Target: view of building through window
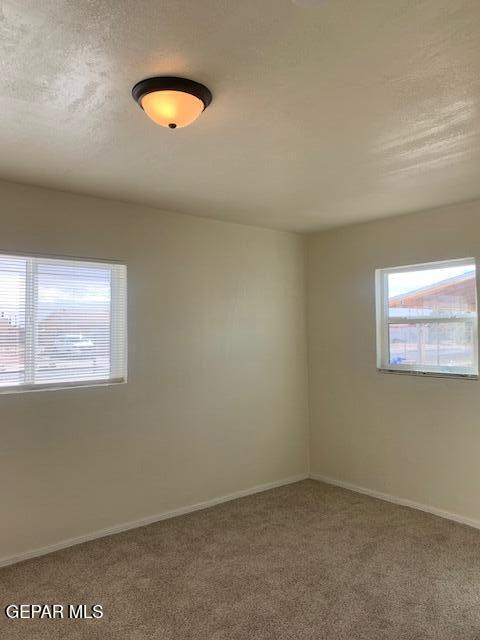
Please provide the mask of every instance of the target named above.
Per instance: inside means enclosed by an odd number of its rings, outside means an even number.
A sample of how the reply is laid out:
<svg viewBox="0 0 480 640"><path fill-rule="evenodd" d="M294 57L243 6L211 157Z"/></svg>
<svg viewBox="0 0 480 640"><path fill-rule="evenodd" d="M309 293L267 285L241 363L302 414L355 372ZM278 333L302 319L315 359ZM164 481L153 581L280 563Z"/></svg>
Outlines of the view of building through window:
<svg viewBox="0 0 480 640"><path fill-rule="evenodd" d="M444 265L403 269L383 270L383 284L382 288L383 306L384 340L382 346L382 364L403 369L456 373L477 373L477 319L476 274L474 261L463 261L457 265L453 261Z"/></svg>
<svg viewBox="0 0 480 640"><path fill-rule="evenodd" d="M24 257L0 256L0 386L37 385L70 382L100 381L123 376L124 347L125 341L125 267L121 265Z"/></svg>

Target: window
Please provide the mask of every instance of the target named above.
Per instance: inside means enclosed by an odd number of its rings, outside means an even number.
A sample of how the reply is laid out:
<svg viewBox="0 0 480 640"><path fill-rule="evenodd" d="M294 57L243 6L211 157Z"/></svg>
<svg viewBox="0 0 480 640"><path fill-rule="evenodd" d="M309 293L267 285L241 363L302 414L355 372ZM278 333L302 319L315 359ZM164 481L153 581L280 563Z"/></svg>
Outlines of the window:
<svg viewBox="0 0 480 640"><path fill-rule="evenodd" d="M377 367L382 370L439 375L456 375L475 378L478 374L476 261L472 258L404 267L376 270L377 298Z"/></svg>
<svg viewBox="0 0 480 640"><path fill-rule="evenodd" d="M126 269L124 265L90 261L4 255L0 255L0 391L72 386L113 382L126 381Z"/></svg>

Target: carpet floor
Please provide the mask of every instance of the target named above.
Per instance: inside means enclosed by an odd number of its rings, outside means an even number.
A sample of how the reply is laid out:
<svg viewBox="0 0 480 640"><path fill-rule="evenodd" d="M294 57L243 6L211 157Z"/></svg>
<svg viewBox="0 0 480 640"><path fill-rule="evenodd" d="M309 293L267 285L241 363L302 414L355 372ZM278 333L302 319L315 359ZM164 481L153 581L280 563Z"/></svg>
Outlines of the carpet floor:
<svg viewBox="0 0 480 640"><path fill-rule="evenodd" d="M307 480L176 518L87 543L0 570L0 603L3 609L9 603L102 603L105 616L99 620L8 620L1 611L0 637L5 640L157 640L480 640L480 531L436 517L313 481Z"/></svg>

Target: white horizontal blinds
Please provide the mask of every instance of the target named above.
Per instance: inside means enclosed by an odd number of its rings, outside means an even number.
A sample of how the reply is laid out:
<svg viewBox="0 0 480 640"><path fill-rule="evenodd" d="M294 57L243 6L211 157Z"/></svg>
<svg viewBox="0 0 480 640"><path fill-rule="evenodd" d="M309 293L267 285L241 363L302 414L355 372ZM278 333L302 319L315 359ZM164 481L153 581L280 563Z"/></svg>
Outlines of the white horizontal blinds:
<svg viewBox="0 0 480 640"><path fill-rule="evenodd" d="M72 381L105 380L110 377L111 269L108 265L95 265L79 262L48 260L38 260L37 265L38 295L37 310L34 381L38 383L50 383Z"/></svg>
<svg viewBox="0 0 480 640"><path fill-rule="evenodd" d="M126 378L126 266L82 261L30 257L21 259L24 265L23 298L19 286L16 294L23 306L23 339L24 343L23 376L4 384L31 386L77 384L99 381L122 380Z"/></svg>
<svg viewBox="0 0 480 640"><path fill-rule="evenodd" d="M127 361L127 352L126 348L127 340L127 292L126 269L125 265L111 265L111 294L110 303L111 307L110 318L110 375L112 379L126 379Z"/></svg>
<svg viewBox="0 0 480 640"><path fill-rule="evenodd" d="M26 292L26 278L27 262L25 258L0 255L0 387L23 384L25 379L25 314Z"/></svg>

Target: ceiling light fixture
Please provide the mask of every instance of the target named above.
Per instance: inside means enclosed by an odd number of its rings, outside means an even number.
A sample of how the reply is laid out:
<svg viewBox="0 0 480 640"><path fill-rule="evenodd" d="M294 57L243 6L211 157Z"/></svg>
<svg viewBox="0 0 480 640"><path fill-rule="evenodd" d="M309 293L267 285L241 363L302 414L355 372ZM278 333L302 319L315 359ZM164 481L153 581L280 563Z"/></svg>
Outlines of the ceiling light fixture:
<svg viewBox="0 0 480 640"><path fill-rule="evenodd" d="M173 129L184 127L192 123L208 107L212 100L212 95L209 89L203 85L194 81L182 78L168 77L152 77L139 82L132 88L132 96L145 112L156 124Z"/></svg>

